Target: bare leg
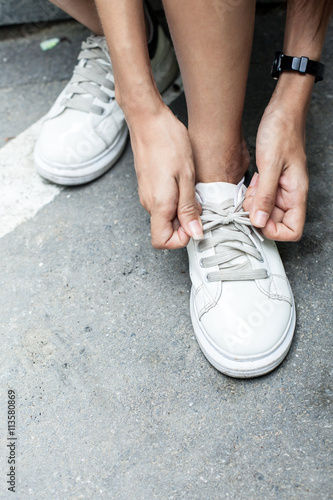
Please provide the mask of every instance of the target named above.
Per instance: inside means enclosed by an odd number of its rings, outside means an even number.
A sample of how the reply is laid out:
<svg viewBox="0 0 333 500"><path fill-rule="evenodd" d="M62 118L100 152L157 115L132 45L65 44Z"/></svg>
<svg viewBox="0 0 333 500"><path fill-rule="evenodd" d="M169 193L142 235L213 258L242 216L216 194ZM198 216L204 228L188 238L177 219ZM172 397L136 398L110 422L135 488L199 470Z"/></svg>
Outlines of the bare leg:
<svg viewBox="0 0 333 500"><path fill-rule="evenodd" d="M60 8L71 16L78 21L90 29L94 34L99 35L104 35L103 29L97 10L94 0L49 0L55 5ZM145 17L146 25L146 33L148 40L150 35L150 27L149 23Z"/></svg>
<svg viewBox="0 0 333 500"><path fill-rule="evenodd" d="M216 0L209 2L202 0L164 0L165 8L184 79L189 118L189 129L195 160L197 181L212 182L217 181L238 182L249 166L249 156L244 141L242 129L242 116L248 68L252 42L255 7L255 0L239 0L232 2L228 0ZM92 0L53 0L51 1L88 27L96 34L104 34L95 4Z"/></svg>
<svg viewBox="0 0 333 500"><path fill-rule="evenodd" d="M227 0L181 0L164 0L164 6L179 61L184 82L189 118L189 130L194 154L197 181L204 182L222 181L235 183L239 182L249 165L249 156L244 141L242 129L242 117L246 85L252 42L255 11L255 0L243 0L231 2Z"/></svg>
<svg viewBox="0 0 333 500"><path fill-rule="evenodd" d="M97 35L104 35L103 30L97 11L94 0L49 0L54 4L91 30L91 31Z"/></svg>

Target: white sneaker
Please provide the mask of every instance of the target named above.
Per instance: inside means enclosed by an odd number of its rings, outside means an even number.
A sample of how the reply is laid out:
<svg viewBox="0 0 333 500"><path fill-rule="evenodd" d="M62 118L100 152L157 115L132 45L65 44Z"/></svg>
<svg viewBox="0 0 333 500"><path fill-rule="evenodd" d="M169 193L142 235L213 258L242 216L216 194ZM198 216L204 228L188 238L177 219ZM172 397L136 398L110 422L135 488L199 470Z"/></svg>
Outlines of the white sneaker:
<svg viewBox="0 0 333 500"><path fill-rule="evenodd" d="M123 113L115 100L114 83L111 62L105 37L91 35L82 45L82 49L78 57L79 62L74 70L73 77L61 93L51 109L44 119L34 153L35 164L38 172L45 178L56 183L66 185L77 185L92 181L103 174L116 163L126 146L128 131ZM156 50L151 62L158 89L162 93L168 88L179 74L179 70L173 48L160 26L158 26Z"/></svg>
<svg viewBox="0 0 333 500"><path fill-rule="evenodd" d="M202 216L204 239L198 242L191 239L187 246L192 284L191 297L191 316L195 334L202 351L213 366L226 375L243 378L259 376L273 370L285 357L291 344L295 327L295 306L291 289L275 243L262 237L252 226L247 213L241 209L246 189L242 180L237 186L229 183L197 183L196 192L203 209Z"/></svg>

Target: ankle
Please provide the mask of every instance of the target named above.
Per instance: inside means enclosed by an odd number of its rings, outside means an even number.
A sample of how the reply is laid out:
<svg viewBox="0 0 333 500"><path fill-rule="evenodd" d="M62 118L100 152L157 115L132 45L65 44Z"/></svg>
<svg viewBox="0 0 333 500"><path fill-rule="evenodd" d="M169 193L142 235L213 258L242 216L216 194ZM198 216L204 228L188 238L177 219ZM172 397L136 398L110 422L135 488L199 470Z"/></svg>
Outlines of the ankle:
<svg viewBox="0 0 333 500"><path fill-rule="evenodd" d="M204 172L198 172L196 176L196 183L200 182L202 183L225 182L225 183L238 184L244 176L248 168L249 167L241 167L237 162L233 162L226 167L221 164L221 169L218 171L212 169L211 171L207 170Z"/></svg>
<svg viewBox="0 0 333 500"><path fill-rule="evenodd" d="M193 145L196 173L196 182L226 182L236 184L242 179L249 167L250 163L250 156L244 140L245 139L226 145L221 144L217 144L212 147L207 143L199 146L197 142Z"/></svg>

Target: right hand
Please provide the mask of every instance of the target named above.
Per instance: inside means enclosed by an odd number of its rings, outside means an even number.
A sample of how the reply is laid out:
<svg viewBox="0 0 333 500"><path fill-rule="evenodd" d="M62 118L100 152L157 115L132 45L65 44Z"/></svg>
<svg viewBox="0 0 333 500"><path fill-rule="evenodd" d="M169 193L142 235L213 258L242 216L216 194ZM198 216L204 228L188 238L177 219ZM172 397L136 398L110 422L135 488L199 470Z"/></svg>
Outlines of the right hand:
<svg viewBox="0 0 333 500"><path fill-rule="evenodd" d="M296 115L287 113L284 109L282 102L275 98L266 110L259 126L257 137L256 158L259 174L254 177L246 193L244 204L244 209L250 212L250 218L253 225L262 229L262 233L266 238L278 241L299 241L302 235L305 221L308 187L308 179L305 150L305 116L302 118L302 108L298 109Z"/></svg>
<svg viewBox="0 0 333 500"><path fill-rule="evenodd" d="M135 166L138 181L140 202L151 216L151 233L152 245L159 249L177 249L187 245L191 237L198 239L203 238L202 225L200 217L201 207L195 199L195 173L193 155L189 135L186 128L162 102L156 113L146 116L126 117L129 126Z"/></svg>

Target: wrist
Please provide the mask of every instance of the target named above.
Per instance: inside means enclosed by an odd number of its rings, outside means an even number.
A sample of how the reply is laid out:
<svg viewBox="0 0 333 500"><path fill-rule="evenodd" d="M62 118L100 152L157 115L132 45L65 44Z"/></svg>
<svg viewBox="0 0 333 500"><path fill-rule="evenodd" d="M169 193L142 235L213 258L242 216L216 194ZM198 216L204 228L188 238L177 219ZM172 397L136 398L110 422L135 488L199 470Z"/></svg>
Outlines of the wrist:
<svg viewBox="0 0 333 500"><path fill-rule="evenodd" d="M283 49L283 53L287 55L292 55L300 57L303 56L315 61L320 62L321 58L322 50L322 46L317 43L313 43L313 40L306 43L303 39L299 39L293 40L289 35L284 41Z"/></svg>
<svg viewBox="0 0 333 500"><path fill-rule="evenodd" d="M280 76L275 88L270 104L274 105L275 108L280 109L283 114L289 119L305 127L306 119L310 103L312 91L315 77L309 74L301 75L295 72L283 72Z"/></svg>
<svg viewBox="0 0 333 500"><path fill-rule="evenodd" d="M154 80L150 78L144 78L131 84L128 82L124 85L117 85L116 81L115 94L117 102L123 111L127 121L130 122L138 117L151 116L156 115L164 104L161 96L157 88Z"/></svg>

